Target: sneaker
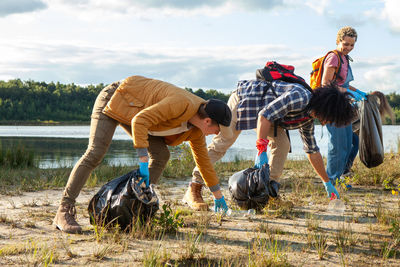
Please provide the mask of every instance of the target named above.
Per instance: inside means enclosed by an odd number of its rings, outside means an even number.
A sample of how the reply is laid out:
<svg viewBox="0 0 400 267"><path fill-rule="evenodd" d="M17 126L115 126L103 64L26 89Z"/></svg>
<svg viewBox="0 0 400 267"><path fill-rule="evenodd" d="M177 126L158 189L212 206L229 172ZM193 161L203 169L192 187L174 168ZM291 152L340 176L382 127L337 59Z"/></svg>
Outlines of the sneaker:
<svg viewBox="0 0 400 267"><path fill-rule="evenodd" d="M348 177L350 176L346 176L345 174L343 175L341 175L339 179L337 181L338 185L339 185L346 189L347 190L352 188L352 186L348 183L346 181L346 177Z"/></svg>
<svg viewBox="0 0 400 267"><path fill-rule="evenodd" d="M69 233L75 234L78 233L82 233L82 229L80 225L77 223L76 218L76 210L74 205L64 204L63 204L59 206L57 213L54 219L53 223L56 227L58 229L64 232Z"/></svg>

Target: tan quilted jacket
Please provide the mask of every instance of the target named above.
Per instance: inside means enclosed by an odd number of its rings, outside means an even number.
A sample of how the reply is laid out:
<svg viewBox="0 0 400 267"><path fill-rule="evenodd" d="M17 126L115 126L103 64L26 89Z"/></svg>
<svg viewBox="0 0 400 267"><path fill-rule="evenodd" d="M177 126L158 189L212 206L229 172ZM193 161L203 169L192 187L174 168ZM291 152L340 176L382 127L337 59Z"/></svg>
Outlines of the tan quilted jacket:
<svg viewBox="0 0 400 267"><path fill-rule="evenodd" d="M205 100L185 90L163 81L147 78L140 76L131 76L123 81L113 95L103 111L106 115L113 118L123 124L131 125L133 143L135 148L145 148L149 146L148 139L148 131L162 131L178 127L184 122L186 122L196 114L200 106ZM175 146L180 144L185 141L188 141L191 147L195 162L207 186L212 187L219 183L216 173L210 161L207 151L205 137L199 128L194 127L188 131L174 136L165 137L165 140L168 145Z"/></svg>

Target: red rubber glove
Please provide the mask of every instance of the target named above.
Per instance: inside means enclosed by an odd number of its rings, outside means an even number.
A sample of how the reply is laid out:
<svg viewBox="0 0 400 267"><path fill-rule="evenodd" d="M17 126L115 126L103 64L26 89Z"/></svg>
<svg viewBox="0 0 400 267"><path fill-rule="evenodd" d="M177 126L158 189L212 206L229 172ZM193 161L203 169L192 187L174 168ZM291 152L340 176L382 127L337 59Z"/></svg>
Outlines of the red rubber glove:
<svg viewBox="0 0 400 267"><path fill-rule="evenodd" d="M268 139L264 139L260 138L256 140L256 145L258 152L258 156L263 152L265 151L266 152L268 147L269 141Z"/></svg>

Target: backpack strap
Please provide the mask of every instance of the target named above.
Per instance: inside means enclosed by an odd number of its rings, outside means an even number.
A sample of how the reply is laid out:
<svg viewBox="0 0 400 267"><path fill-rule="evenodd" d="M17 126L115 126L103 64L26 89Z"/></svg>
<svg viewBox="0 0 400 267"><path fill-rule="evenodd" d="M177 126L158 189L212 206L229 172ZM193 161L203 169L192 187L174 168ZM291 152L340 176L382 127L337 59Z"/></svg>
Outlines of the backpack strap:
<svg viewBox="0 0 400 267"><path fill-rule="evenodd" d="M321 73L323 73L324 69L324 64L327 56L331 53L332 53L336 54L339 60L338 64L338 68L335 70L333 78L333 81L336 81L337 77L340 73L343 62L342 57L341 59L340 53L336 50L332 50L326 53L328 54L325 55L321 64ZM311 75L317 70L311 72ZM322 77L321 78L322 80Z"/></svg>
<svg viewBox="0 0 400 267"><path fill-rule="evenodd" d="M330 52L334 52L337 56L339 60L338 63L338 67L334 74L333 81L336 81L337 78L340 74L341 69L343 62L340 52L337 51L337 50L333 50L329 52L328 52L327 56Z"/></svg>

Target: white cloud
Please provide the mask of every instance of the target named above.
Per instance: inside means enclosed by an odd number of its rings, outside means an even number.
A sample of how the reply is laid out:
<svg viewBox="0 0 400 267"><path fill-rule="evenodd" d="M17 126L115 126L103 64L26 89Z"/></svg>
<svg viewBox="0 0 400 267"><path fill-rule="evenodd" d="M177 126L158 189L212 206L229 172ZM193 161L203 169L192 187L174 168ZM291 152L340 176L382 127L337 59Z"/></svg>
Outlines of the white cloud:
<svg viewBox="0 0 400 267"><path fill-rule="evenodd" d="M269 10L279 6L284 6L285 4L285 0L230 0L232 1L227 1L238 8L242 8L246 10L254 11L263 10Z"/></svg>
<svg viewBox="0 0 400 267"><path fill-rule="evenodd" d="M400 33L400 1L396 0L383 0L385 5L382 14L383 18L389 21L391 29L395 32Z"/></svg>
<svg viewBox="0 0 400 267"><path fill-rule="evenodd" d="M171 0L167 1L163 0L116 0L112 1L106 0L48 0L46 1L72 6L77 6L89 8L110 8L118 12L119 8L114 8L123 6L127 9L141 8L144 9L164 9L187 10L197 9L206 7L211 8L217 8L223 6L228 5L251 10L258 9L270 9L277 6L283 5L285 0L204 0L200 1L194 0Z"/></svg>
<svg viewBox="0 0 400 267"><path fill-rule="evenodd" d="M55 9L62 10L79 17L89 19L93 19L100 14L109 16L126 15L149 19L162 16L171 17L184 17L200 15L201 16L209 16L213 17L244 10L254 12L261 10L270 10L280 6L284 6L286 1L300 1L298 0L207 0L203 1L191 0L174 0L170 1L160 0L115 0L111 1L107 0L43 0L50 6Z"/></svg>
<svg viewBox="0 0 400 267"><path fill-rule="evenodd" d="M45 9L47 6L43 1L39 0L1 0L0 3L0 17L4 17L13 14L24 13Z"/></svg>
<svg viewBox="0 0 400 267"><path fill-rule="evenodd" d="M369 70L364 73L363 77L370 90L378 90L386 93L395 92L399 92L400 84L400 65L392 65L376 66L375 64L375 68Z"/></svg>
<svg viewBox="0 0 400 267"><path fill-rule="evenodd" d="M232 89L238 79L252 79L256 69L262 67L268 59L296 66L296 73L308 80L313 58L309 54L317 55L330 47L323 43L327 40L327 32L332 31L333 44L335 34L329 26L324 25L326 19L333 21L329 11L339 9L331 0L307 0L247 1L243 0L197 1L90 0L42 0L49 8L43 12L28 15L10 16L0 20L6 38L0 39L0 79L18 78L83 84L96 83L108 83L135 74L162 79L178 85L196 88ZM400 87L400 78L397 73L398 67L392 62L399 62L399 58L382 61L382 54L388 55L388 51L376 51L371 41L371 49L363 48L368 54L360 54L353 67L356 79L354 85L368 91L376 89L398 91ZM271 19L281 19L276 22L280 25L292 19L298 19L300 23L284 25L281 32L275 32L271 39L259 33L260 20L240 22L242 15L248 18L254 15L249 13L276 8L277 12L260 16L265 19L265 25L270 25ZM367 9L374 12L376 19L381 20L376 14L382 14L383 2L367 1L366 6L355 10L350 19L355 18L363 24L362 15ZM390 7L395 1L385 1L386 19L396 21L395 13L389 13ZM315 14L311 8L322 15L313 17L316 25L304 24L304 15ZM295 33L302 33L300 38L311 40L313 36L318 36L319 40L303 42ZM362 63L362 57L371 60L371 52L379 59ZM347 8L335 15L341 19L344 13L354 9ZM181 23L188 27L180 33L176 30ZM221 14L231 14L216 19L205 16L221 16ZM136 19L139 17L152 18L152 21ZM285 12L282 7L292 8L292 12ZM397 40L390 39L391 44L394 48ZM363 27L368 27L372 24L370 19ZM185 18L197 14L202 15L195 18ZM303 16L300 22L297 12ZM0 0L10 3L15 0ZM167 19L157 19L164 15ZM88 21L78 20L77 16ZM340 1L343 6L347 1ZM175 17L170 20L169 14Z"/></svg>
<svg viewBox="0 0 400 267"><path fill-rule="evenodd" d="M227 1L223 0L205 0L201 1L175 0L168 1L160 0L148 0L144 1L140 0L130 0L125 2L130 4L132 5L150 8L164 8L187 9L192 9L206 6L213 7L217 7L221 5L225 2Z"/></svg>
<svg viewBox="0 0 400 267"><path fill-rule="evenodd" d="M143 46L130 46L125 44L111 45L105 47L101 44L95 45L83 42L69 41L49 41L45 42L20 40L13 41L12 45L6 40L1 40L0 47L2 54L2 60L0 64L0 79L20 78L24 80L31 79L41 81L59 81L63 83L89 84L108 83L136 74L164 80L183 87L223 90L227 92L233 89L239 79L255 79L255 70L264 66L266 60L275 60L281 63L295 65L297 74L308 80L312 59L304 55L294 47L271 45L192 47L188 48L174 46L168 47L159 47L155 45ZM399 91L400 87L400 63L400 58L395 56L388 58L375 58L359 59L353 66L355 77L354 86L366 91L379 90L388 92Z"/></svg>
<svg viewBox="0 0 400 267"><path fill-rule="evenodd" d="M0 50L5 52L0 65L0 77L28 79L51 81L59 81L65 83L73 82L82 84L95 83L108 83L134 74L138 74L161 79L183 86L199 88L230 89L243 74L252 73L247 79L254 78L255 69L263 66L268 57L276 60L280 57L286 58L290 51L289 47L282 46L254 45L235 47L224 46L208 47L193 47L189 48L145 46L141 47L118 45L105 47L101 45L95 46L83 43L61 41L51 42L14 41L12 46L5 39L0 44Z"/></svg>
<svg viewBox="0 0 400 267"><path fill-rule="evenodd" d="M323 15L326 13L330 3L330 0L308 0L304 2L304 4L315 11L319 15Z"/></svg>

